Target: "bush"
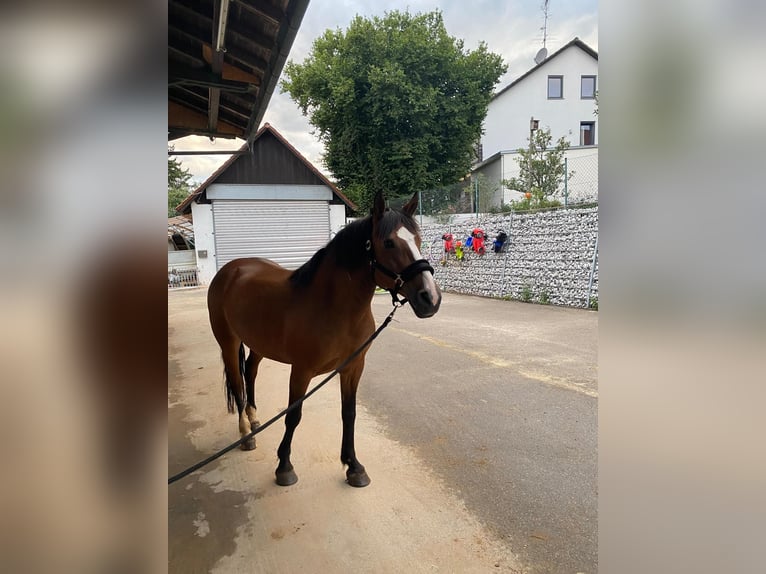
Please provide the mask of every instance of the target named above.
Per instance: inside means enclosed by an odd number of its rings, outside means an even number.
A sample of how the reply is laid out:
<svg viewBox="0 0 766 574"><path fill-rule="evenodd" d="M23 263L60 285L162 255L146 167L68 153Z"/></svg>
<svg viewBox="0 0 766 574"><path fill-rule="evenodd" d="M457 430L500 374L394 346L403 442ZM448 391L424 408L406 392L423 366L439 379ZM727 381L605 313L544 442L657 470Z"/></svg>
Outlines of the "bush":
<svg viewBox="0 0 766 574"><path fill-rule="evenodd" d="M556 208L561 206L562 204L559 200L542 198L543 199L536 200L533 198L526 198L519 200L512 200L510 205L513 210L517 212L544 209Z"/></svg>
<svg viewBox="0 0 766 574"><path fill-rule="evenodd" d="M531 288L527 285L522 286L521 296L521 300L525 302L529 302L531 300L532 294Z"/></svg>

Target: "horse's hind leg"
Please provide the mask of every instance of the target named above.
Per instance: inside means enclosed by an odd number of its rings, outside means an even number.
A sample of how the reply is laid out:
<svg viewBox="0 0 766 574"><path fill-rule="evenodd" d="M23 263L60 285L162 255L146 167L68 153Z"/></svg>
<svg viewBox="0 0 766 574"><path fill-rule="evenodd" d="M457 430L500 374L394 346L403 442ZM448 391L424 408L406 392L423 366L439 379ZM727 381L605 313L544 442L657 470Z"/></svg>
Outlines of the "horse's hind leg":
<svg viewBox="0 0 766 574"><path fill-rule="evenodd" d="M224 311L228 285L232 279L231 272L227 273L222 270L212 281L208 291L208 306L210 323L213 334L220 347L224 364L225 384L228 411L233 414L235 404L239 418L239 427L241 438L250 433L251 429L250 422L246 413L246 396L244 380L246 366L244 345L239 337L233 330ZM255 441L252 437L240 445L243 450L251 450L255 448Z"/></svg>
<svg viewBox="0 0 766 574"><path fill-rule="evenodd" d="M232 340L224 342L219 341L222 351L222 356L224 364L225 381L227 398L227 404L229 412L234 413L234 406L236 406L240 436L243 437L251 432L251 425L246 413L246 398L244 380L245 359L243 344ZM252 437L241 444L241 450L251 450L255 448L255 439Z"/></svg>
<svg viewBox="0 0 766 574"><path fill-rule="evenodd" d="M348 484L355 487L363 487L369 485L370 480L363 465L356 459L354 440L354 432L356 413L356 393L364 366L364 358L360 357L340 373L341 383L343 433L341 452L341 462L348 467L346 474Z"/></svg>
<svg viewBox="0 0 766 574"><path fill-rule="evenodd" d="M245 410L252 430L255 430L259 424L256 418L257 407L255 400L255 381L258 370L258 366L263 357L255 354L251 349L245 364L245 386L247 398L247 404Z"/></svg>
<svg viewBox="0 0 766 574"><path fill-rule="evenodd" d="M279 463L275 473L277 485L288 486L296 483L298 479L290 462L291 444L295 430L300 422L302 415L302 403L285 416L285 432L277 452L279 459ZM289 405L304 396L311 378L310 374L305 373L293 366L290 377Z"/></svg>

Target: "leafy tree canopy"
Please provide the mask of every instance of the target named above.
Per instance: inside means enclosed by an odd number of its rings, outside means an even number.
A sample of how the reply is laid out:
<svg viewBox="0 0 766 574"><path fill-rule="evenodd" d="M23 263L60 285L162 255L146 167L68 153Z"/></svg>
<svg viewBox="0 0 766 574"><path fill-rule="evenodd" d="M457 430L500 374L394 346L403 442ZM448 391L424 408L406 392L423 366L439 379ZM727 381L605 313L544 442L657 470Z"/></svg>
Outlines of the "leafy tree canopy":
<svg viewBox="0 0 766 574"><path fill-rule="evenodd" d="M192 174L185 168L184 168L179 160L173 157L168 157L168 218L177 215L175 210L176 206L183 202L192 190L193 186L191 182Z"/></svg>
<svg viewBox="0 0 766 574"><path fill-rule="evenodd" d="M310 55L303 63L288 62L282 85L308 117L325 146L325 162L346 194L366 212L375 193L380 190L389 198L410 195L417 191L448 185L457 181L470 170L473 143L480 137L481 127L494 86L506 69L501 57L488 51L483 42L475 51L465 50L462 40L448 36L440 11L412 15L408 12L392 11L372 19L356 16L346 31L328 30L314 41Z"/></svg>

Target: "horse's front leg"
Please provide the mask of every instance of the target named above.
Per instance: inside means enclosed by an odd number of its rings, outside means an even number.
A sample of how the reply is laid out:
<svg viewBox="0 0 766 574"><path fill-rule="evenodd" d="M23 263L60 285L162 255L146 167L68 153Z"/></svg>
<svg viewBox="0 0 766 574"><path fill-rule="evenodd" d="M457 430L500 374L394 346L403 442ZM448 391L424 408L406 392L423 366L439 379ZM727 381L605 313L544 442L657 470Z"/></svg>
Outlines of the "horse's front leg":
<svg viewBox="0 0 766 574"><path fill-rule="evenodd" d="M341 390L343 431L341 451L341 462L348 467L346 474L348 484L355 487L363 487L369 485L370 480L363 466L356 457L354 441L354 430L356 414L356 392L364 366L364 357L362 356L341 372Z"/></svg>
<svg viewBox="0 0 766 574"><path fill-rule="evenodd" d="M277 485L288 486L296 483L298 478L290 461L291 445L294 433L302 417L302 403L285 416L285 432L277 452L279 459L279 463L275 472ZM311 375L293 366L291 371L290 382L289 405L305 395Z"/></svg>

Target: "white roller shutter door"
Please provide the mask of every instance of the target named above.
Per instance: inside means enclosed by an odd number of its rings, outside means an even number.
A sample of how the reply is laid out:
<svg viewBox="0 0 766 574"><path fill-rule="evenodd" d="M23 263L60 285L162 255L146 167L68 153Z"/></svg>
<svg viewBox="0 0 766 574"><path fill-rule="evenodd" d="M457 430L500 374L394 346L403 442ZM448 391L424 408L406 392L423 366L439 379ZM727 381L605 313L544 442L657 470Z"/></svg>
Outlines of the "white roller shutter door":
<svg viewBox="0 0 766 574"><path fill-rule="evenodd" d="M217 270L233 259L244 257L260 257L272 260L288 269L296 269L329 241L329 205L327 201L214 200L213 213Z"/></svg>

